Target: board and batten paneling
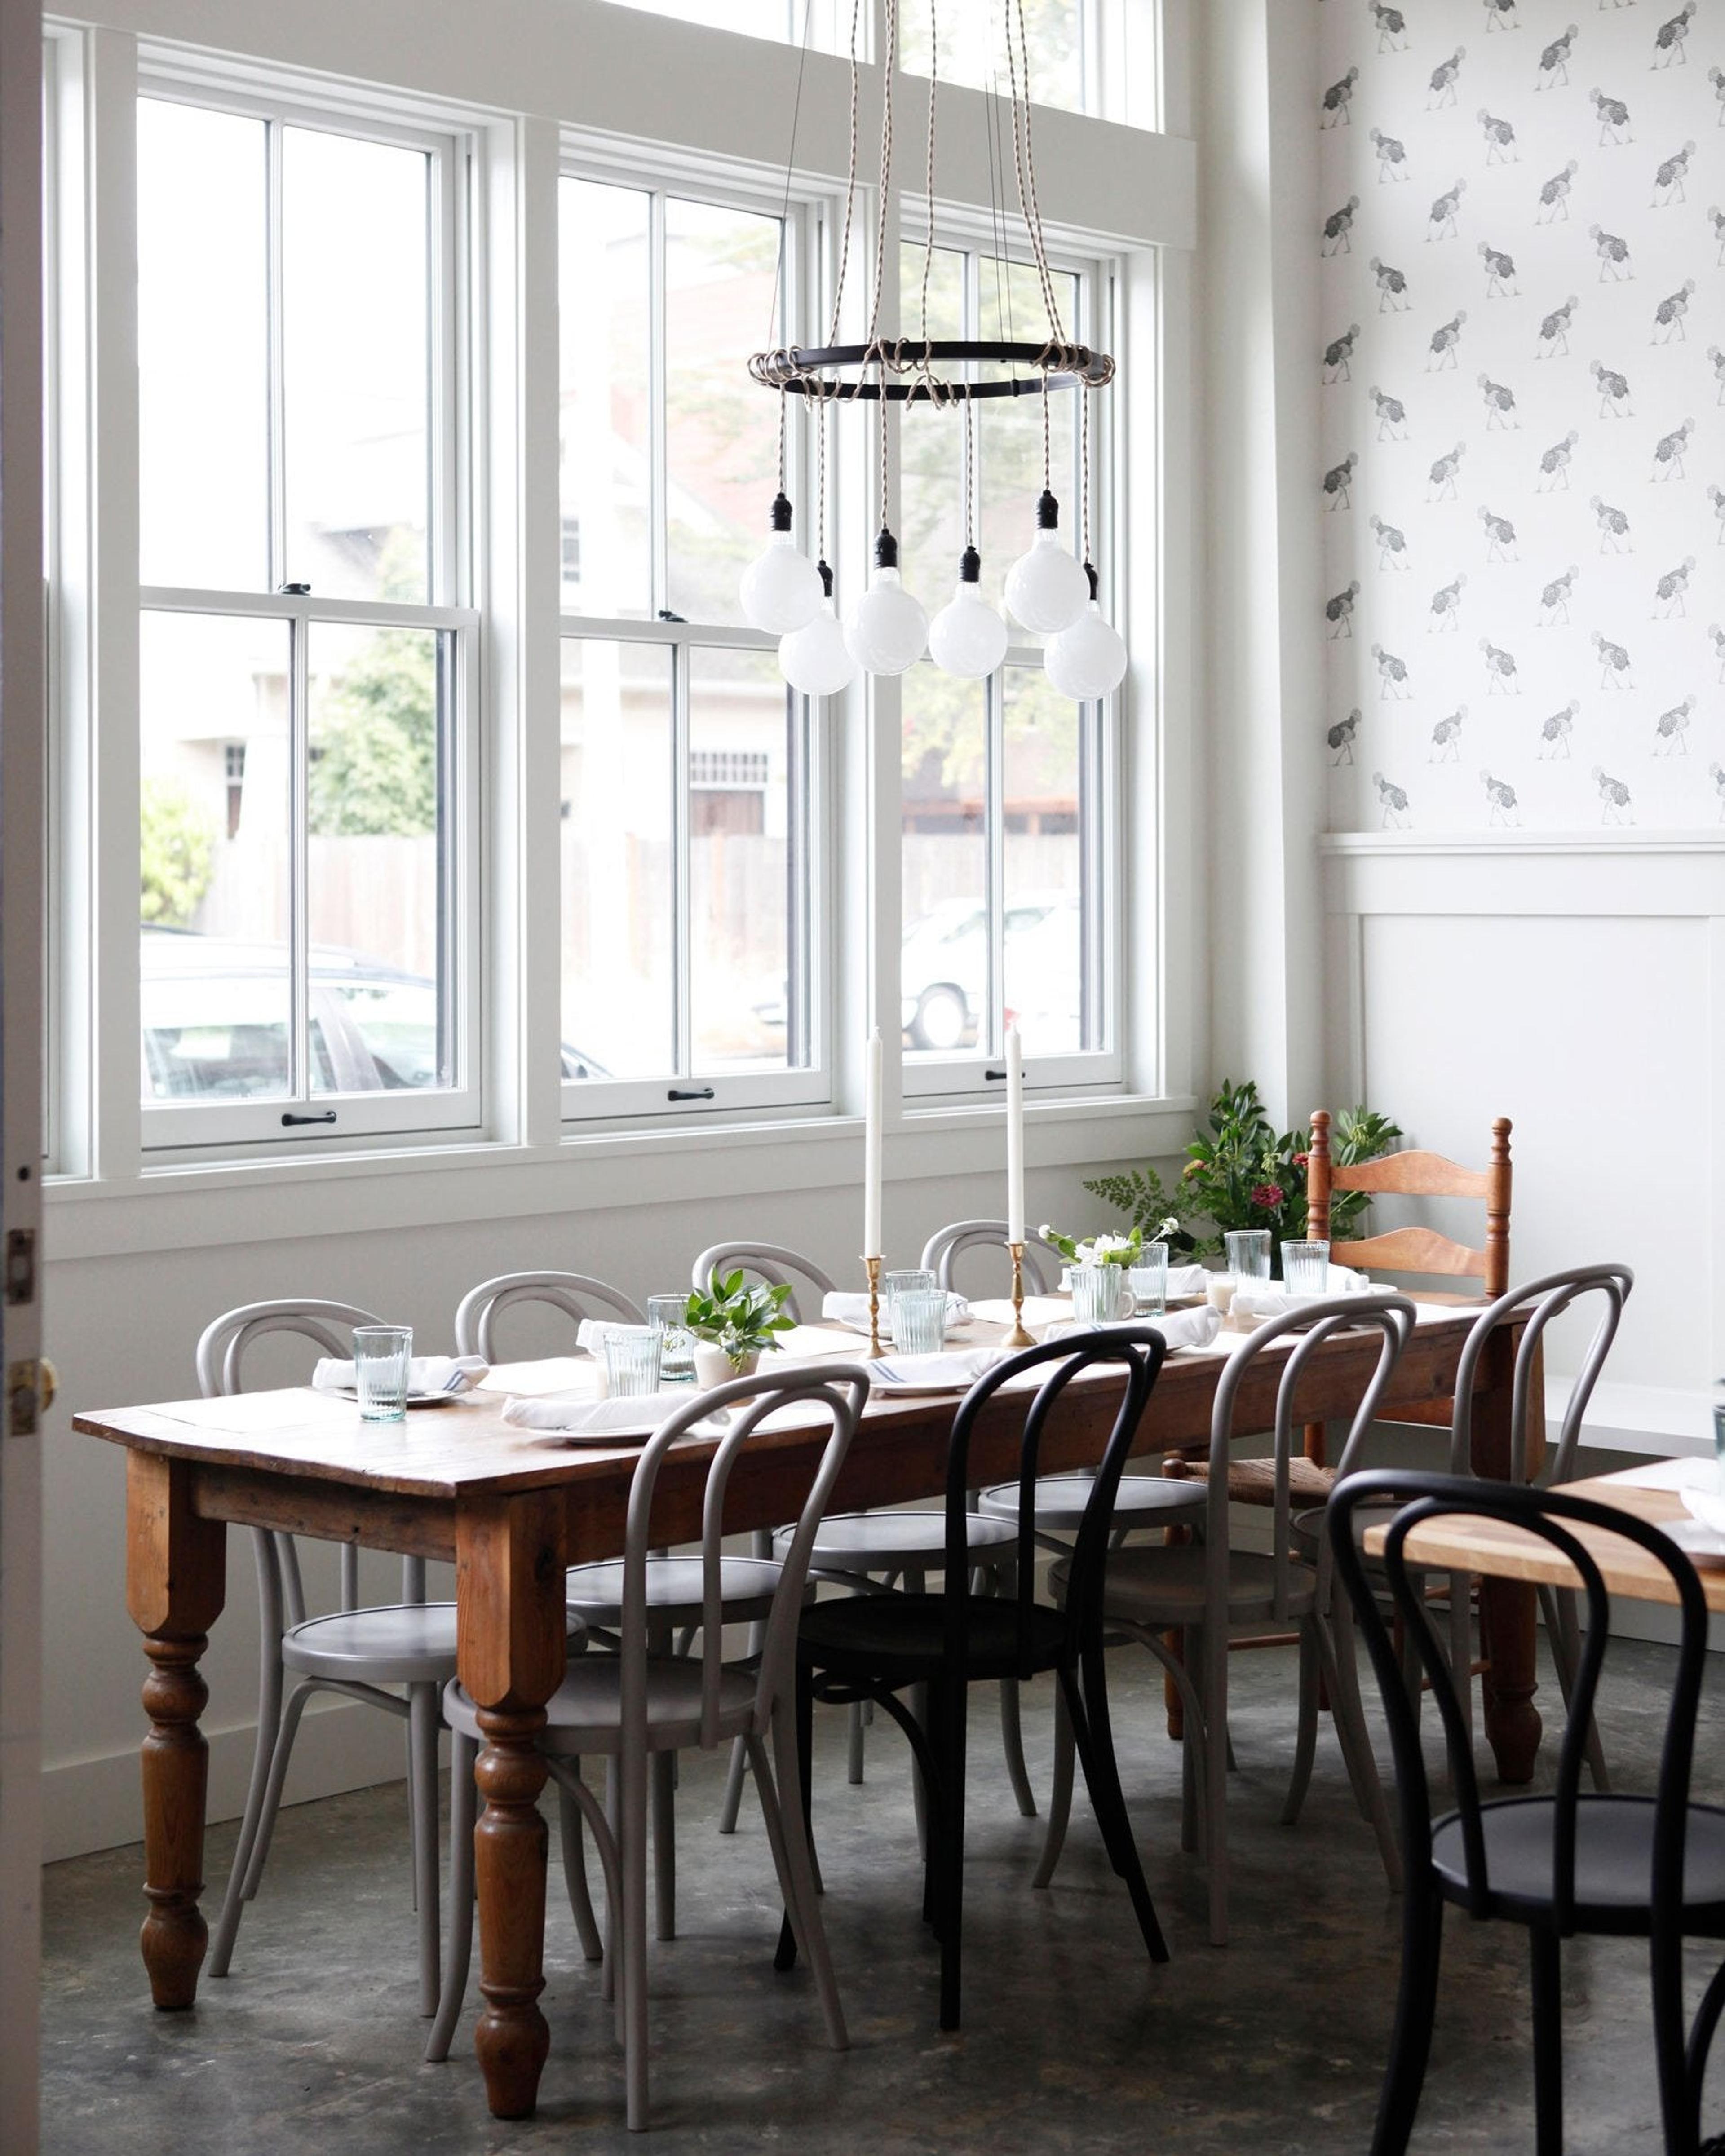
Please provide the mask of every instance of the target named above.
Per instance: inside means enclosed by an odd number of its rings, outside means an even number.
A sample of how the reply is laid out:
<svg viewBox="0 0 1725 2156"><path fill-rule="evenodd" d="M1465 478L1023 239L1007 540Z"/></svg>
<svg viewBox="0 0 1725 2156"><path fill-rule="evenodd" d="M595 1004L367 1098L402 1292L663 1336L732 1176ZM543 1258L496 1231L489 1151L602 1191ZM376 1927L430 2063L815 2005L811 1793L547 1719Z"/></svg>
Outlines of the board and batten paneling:
<svg viewBox="0 0 1725 2156"><path fill-rule="evenodd" d="M1332 829L1412 830L1698 829L1725 820L1725 8L1721 0L1321 0L1324 87L1310 121L1321 136L1322 198L1311 247L1320 290L1322 425L1309 479L1324 542L1327 757Z"/></svg>

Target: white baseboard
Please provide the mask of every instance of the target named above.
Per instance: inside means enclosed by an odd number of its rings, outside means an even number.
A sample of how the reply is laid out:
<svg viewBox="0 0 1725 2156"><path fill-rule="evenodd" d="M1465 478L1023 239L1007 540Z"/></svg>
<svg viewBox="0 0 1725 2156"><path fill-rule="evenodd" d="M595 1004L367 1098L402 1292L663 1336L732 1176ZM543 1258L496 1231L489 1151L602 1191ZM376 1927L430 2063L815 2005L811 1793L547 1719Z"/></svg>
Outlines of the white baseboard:
<svg viewBox="0 0 1725 2156"><path fill-rule="evenodd" d="M141 1840L142 1827L138 1751L130 1749L48 1764L42 1775L43 1860L53 1861ZM405 1777L405 1722L352 1701L331 1698L310 1703L297 1735L284 1801L299 1803ZM243 1812L255 1741L254 1724L205 1731L209 1747L208 1821L238 1818Z"/></svg>

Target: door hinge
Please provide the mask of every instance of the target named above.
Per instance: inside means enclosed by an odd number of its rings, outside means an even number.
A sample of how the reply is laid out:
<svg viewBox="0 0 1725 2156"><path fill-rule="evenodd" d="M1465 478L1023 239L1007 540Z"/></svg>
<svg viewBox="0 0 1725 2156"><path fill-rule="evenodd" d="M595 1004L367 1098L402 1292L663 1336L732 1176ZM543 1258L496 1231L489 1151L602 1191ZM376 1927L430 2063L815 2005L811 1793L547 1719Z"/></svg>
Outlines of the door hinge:
<svg viewBox="0 0 1725 2156"><path fill-rule="evenodd" d="M29 1229L14 1229L7 1233L5 1245L5 1302L9 1307L30 1304L36 1300L35 1233Z"/></svg>

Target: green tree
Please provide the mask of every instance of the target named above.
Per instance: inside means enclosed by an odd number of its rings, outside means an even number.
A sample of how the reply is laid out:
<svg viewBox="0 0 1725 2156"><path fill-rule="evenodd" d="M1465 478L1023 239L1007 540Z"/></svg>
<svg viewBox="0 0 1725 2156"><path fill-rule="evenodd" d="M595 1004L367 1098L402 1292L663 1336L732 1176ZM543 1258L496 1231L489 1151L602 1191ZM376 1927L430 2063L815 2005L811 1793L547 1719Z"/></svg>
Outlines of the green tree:
<svg viewBox="0 0 1725 2156"><path fill-rule="evenodd" d="M210 886L218 830L214 819L199 805L187 787L169 779L147 778L141 788L141 919L146 923L174 927L187 927Z"/></svg>
<svg viewBox="0 0 1725 2156"><path fill-rule="evenodd" d="M331 680L321 699L311 742L313 755L308 782L311 832L318 836L421 835L436 828L438 757L434 633L413 628L379 630L369 638L355 663Z"/></svg>

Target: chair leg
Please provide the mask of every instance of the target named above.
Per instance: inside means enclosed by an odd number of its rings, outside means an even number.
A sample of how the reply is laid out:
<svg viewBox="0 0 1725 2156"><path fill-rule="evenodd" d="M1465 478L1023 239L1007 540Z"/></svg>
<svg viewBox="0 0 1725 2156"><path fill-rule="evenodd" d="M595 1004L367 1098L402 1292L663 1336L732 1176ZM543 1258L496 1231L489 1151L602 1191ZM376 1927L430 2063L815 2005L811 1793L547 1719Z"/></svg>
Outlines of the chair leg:
<svg viewBox="0 0 1725 2156"><path fill-rule="evenodd" d="M1298 1717L1295 1761L1287 1794L1281 1815L1281 1823L1290 1826L1296 1822L1308 1788L1315 1756L1321 1688L1321 1666L1317 1645L1309 1627L1301 1627L1300 1646Z"/></svg>
<svg viewBox="0 0 1725 2156"><path fill-rule="evenodd" d="M1471 1580L1468 1574L1452 1573L1448 1575L1450 1642L1450 1656L1451 1676L1465 1728L1471 1733L1472 1717L1474 1642L1471 1608Z"/></svg>
<svg viewBox="0 0 1725 2156"><path fill-rule="evenodd" d="M571 1911L586 1960L594 1964L603 1959L603 1948L591 1899L587 1875L580 1807L572 1793L559 1782L559 1830L561 1853ZM567 1763L572 1773L579 1775L580 1760L572 1758Z"/></svg>
<svg viewBox="0 0 1725 2156"><path fill-rule="evenodd" d="M817 1893L805 1823L795 1800L788 1806L779 1803L779 1789L797 1788L800 1781L794 1716L786 1714L783 1700L775 1707L771 1725L776 1762L776 1774L760 1738L750 1740L756 1779L769 1835L783 1857L780 1876L788 1913L796 1912L803 1949L811 1964L831 2047L840 2051L848 2048L848 2036Z"/></svg>
<svg viewBox="0 0 1725 2156"><path fill-rule="evenodd" d="M1204 1753L1201 1802L1209 1879L1209 1943L1219 1947L1226 1943L1230 1875L1226 1810L1230 1749L1228 1741L1228 1690L1229 1643L1226 1635L1212 1639L1206 1631L1201 1637L1203 1660L1200 1690L1204 1702Z"/></svg>
<svg viewBox="0 0 1725 2156"><path fill-rule="evenodd" d="M438 1803L439 1732L441 1726L439 1685L427 1682L409 1686L410 1809L413 1821L413 1846L420 1954L420 2013L424 2017L434 2016L439 2005L439 1896Z"/></svg>
<svg viewBox="0 0 1725 2156"><path fill-rule="evenodd" d="M718 1827L720 1834L730 1835L735 1832L739 1815L748 1756L745 1739L739 1738L733 1741Z"/></svg>
<svg viewBox="0 0 1725 2156"><path fill-rule="evenodd" d="M1391 1892L1402 1891L1402 1860L1378 1770L1362 1704L1353 1625L1345 1611L1332 1625L1320 1616L1311 1620L1321 1656L1321 1666L1346 1765L1358 1804L1373 1828Z"/></svg>
<svg viewBox="0 0 1725 2156"><path fill-rule="evenodd" d="M606 1920L601 1995L614 2005L614 2035L620 2046L624 2040L623 1985L621 1980L623 1897L620 1876L608 1875L606 1881ZM604 1810L614 1850L618 1844L621 1816L620 1768L617 1754L607 1755Z"/></svg>
<svg viewBox="0 0 1725 2156"><path fill-rule="evenodd" d="M649 1762L657 1937L661 1942L675 1938L675 1753L665 1751L652 1754Z"/></svg>
<svg viewBox="0 0 1725 2156"><path fill-rule="evenodd" d="M861 1786L865 1779L865 1753L866 1722L864 1711L865 1703L860 1700L851 1702L848 1711L847 1779L850 1786Z"/></svg>
<svg viewBox="0 0 1725 2156"><path fill-rule="evenodd" d="M913 1799L919 1854L927 1862L930 1850L927 1793L921 1768L912 1753ZM924 1685L911 1686L908 1696L911 1713L925 1731L929 1728L929 1688Z"/></svg>
<svg viewBox="0 0 1725 2156"><path fill-rule="evenodd" d="M220 1913L211 1944L208 1974L216 1979L227 1976L244 1906L244 1890L280 1727L284 1675L278 1648L280 1626L278 1623L274 1640L265 1639L261 1664L258 1726L252 1770L243 1818Z"/></svg>
<svg viewBox="0 0 1725 2156"><path fill-rule="evenodd" d="M1578 1599L1573 1594L1542 1584L1538 1589L1565 1707L1570 1703L1581 1650ZM1584 1750L1594 1788L1598 1794L1609 1792L1609 1784L1597 1720L1590 1717Z"/></svg>
<svg viewBox="0 0 1725 2156"><path fill-rule="evenodd" d="M1032 1884L1034 1888L1046 1888L1050 1883L1061 1854L1070 1820L1076 1748L1071 1717L1064 1685L1057 1685L1055 1692L1054 1770L1049 1814L1041 1855Z"/></svg>
<svg viewBox="0 0 1725 2156"><path fill-rule="evenodd" d="M799 1663L796 1674L794 1707L798 1783L802 1820L813 1869L812 1792L813 1672ZM793 1967L798 1955L795 1933L788 1909L783 1922L773 1966L781 1973ZM814 1892L823 1892L817 1869L814 1874Z"/></svg>
<svg viewBox="0 0 1725 2156"><path fill-rule="evenodd" d="M1059 1681L1065 1692L1077 1752L1114 1871L1125 1880L1147 1948L1153 1962L1167 1962L1169 1953L1144 1877L1120 1781L1112 1743L1101 1650L1086 1657L1081 1690L1076 1671L1061 1670Z"/></svg>
<svg viewBox="0 0 1725 2156"><path fill-rule="evenodd" d="M1666 1938L1661 1931L1650 1942L1652 2007L1665 2156L1700 2156L1700 2120L1707 2058L1725 1989L1725 1971L1716 1972L1704 1995L1686 2048L1681 1934Z"/></svg>
<svg viewBox="0 0 1725 2156"><path fill-rule="evenodd" d="M644 1745L624 1731L620 1760L620 1801L618 1833L622 1906L619 1913L621 1975L627 2128L631 2132L644 2131L648 2123L648 2049L647 1976L649 1758Z"/></svg>
<svg viewBox="0 0 1725 2156"><path fill-rule="evenodd" d="M287 1697L276 1741L272 1754L270 1774L254 1834L250 1860L245 1875L243 1894L245 1900L254 1898L269 1851L295 1738L307 1701L316 1686L311 1681L301 1680Z"/></svg>
<svg viewBox="0 0 1725 2156"><path fill-rule="evenodd" d="M1020 1817L1034 1818L1038 1810L1029 1778L1023 1750L1020 1707L1020 1686L1015 1679L1003 1679L999 1685L999 1703L1003 1748L1011 1785Z"/></svg>
<svg viewBox="0 0 1725 2156"><path fill-rule="evenodd" d="M441 2063L447 2059L462 2005L470 1971L474 1922L475 1826L477 1800L474 1774L478 1744L458 1731L452 1734L449 1911L444 1934L444 1958L436 2014L423 2056L428 2063Z"/></svg>
<svg viewBox="0 0 1725 2156"><path fill-rule="evenodd" d="M1536 2156L1563 2156L1563 2092L1559 1943L1555 1933L1535 1925L1530 1928L1536 2123Z"/></svg>
<svg viewBox="0 0 1725 2156"><path fill-rule="evenodd" d="M940 2026L946 2031L960 2026L963 1847L968 1707L968 1686L962 1680L950 1687L943 1683L934 1687L932 1742L931 1748L939 1764L939 1789L931 1826L931 1846L938 1848L936 1882L937 1929L941 1951Z"/></svg>
<svg viewBox="0 0 1725 2156"><path fill-rule="evenodd" d="M1394 2036L1371 2148L1371 2156L1404 2156L1417 2112L1429 2057L1435 2018L1442 1936L1442 1903L1425 1880L1410 1886L1404 1903L1403 1953Z"/></svg>

